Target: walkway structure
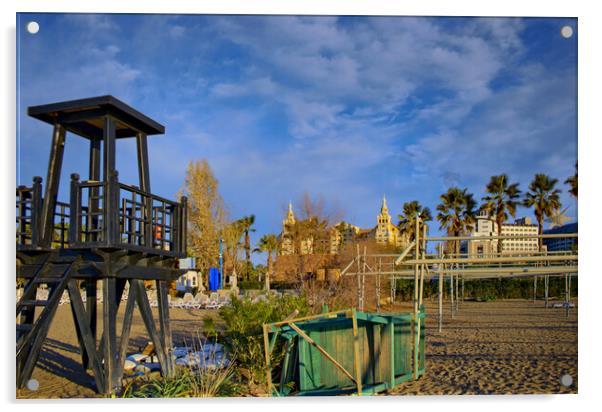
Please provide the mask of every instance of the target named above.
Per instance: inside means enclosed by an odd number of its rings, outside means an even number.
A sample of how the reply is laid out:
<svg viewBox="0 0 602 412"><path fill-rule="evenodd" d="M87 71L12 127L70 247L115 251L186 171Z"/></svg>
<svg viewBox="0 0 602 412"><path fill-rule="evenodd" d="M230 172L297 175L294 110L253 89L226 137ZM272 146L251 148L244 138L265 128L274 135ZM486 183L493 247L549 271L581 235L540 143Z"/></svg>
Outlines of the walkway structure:
<svg viewBox="0 0 602 412"><path fill-rule="evenodd" d="M502 278L532 278L534 282L534 300L538 278L543 277L544 283L545 306L548 307L549 289L549 278L554 277L565 277L565 307L567 317L570 309L570 279L578 274L578 257L576 251L563 251L557 252L523 251L472 255L460 253L443 253L444 246L464 242L511 239L521 239L578 238L578 233L532 235L470 236L428 236L428 227L417 220L415 229L416 239L400 254L366 254L366 249L362 254L358 246L356 255L342 271L341 275L357 277L357 306L360 311L364 310L366 277L372 277L376 288L377 310L380 306L381 286L383 278L390 280L390 289L391 303L396 301L396 281L402 279L414 280L413 311L416 316L423 301L424 280L437 279L439 284L438 299L439 331L442 327L443 311L443 295L445 279L449 279L450 302L452 317L458 309L458 303L464 296L463 289L465 280ZM441 251L435 255L427 253L429 242L438 244L435 249Z"/></svg>
<svg viewBox="0 0 602 412"><path fill-rule="evenodd" d="M177 259L185 256L186 245L187 200L184 196L178 203L151 193L147 136L164 134L163 126L112 96L103 96L31 107L27 110L29 115L53 126L52 140L45 189L41 177L34 177L32 186L19 186L16 191L16 239L17 277L25 281L24 293L16 306L16 378L18 387L24 387L31 376L61 297L66 289L69 295L84 368L91 369L99 392L110 393L120 386L135 304L138 307L161 364L162 373L167 376L174 372L167 291L167 282L175 279L183 272L177 268ZM89 179L81 181L78 174L71 174L68 203L57 200L67 133L87 139L89 143ZM136 140L139 182L137 186L119 182L116 166L116 141L130 137ZM144 286L143 280L155 280L158 292L159 329L155 323ZM102 334L97 340L97 286L102 283ZM127 288L128 292L122 328L117 331L116 318L122 295ZM47 287L46 298L40 298L37 291ZM79 292L83 285L86 295L85 304Z"/></svg>

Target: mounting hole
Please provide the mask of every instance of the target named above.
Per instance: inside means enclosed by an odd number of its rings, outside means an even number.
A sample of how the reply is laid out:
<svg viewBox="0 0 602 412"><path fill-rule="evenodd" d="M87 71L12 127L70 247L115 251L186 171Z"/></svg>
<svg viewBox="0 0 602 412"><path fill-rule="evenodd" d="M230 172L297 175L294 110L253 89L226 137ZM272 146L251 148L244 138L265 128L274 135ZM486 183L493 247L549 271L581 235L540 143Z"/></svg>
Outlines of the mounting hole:
<svg viewBox="0 0 602 412"><path fill-rule="evenodd" d="M39 388L39 382L35 379L31 379L27 382L26 386L28 390L33 391L37 391Z"/></svg>
<svg viewBox="0 0 602 412"><path fill-rule="evenodd" d="M570 387L573 383L573 379L572 376L568 374L564 374L560 379L561 386L562 385L566 387Z"/></svg>
<svg viewBox="0 0 602 412"><path fill-rule="evenodd" d="M561 29L561 33L562 37L567 38L567 39L572 37L573 33L573 31L572 27L567 25L568 26L563 26Z"/></svg>
<svg viewBox="0 0 602 412"><path fill-rule="evenodd" d="M27 23L26 28L27 32L31 34L37 34L40 28L39 24L35 21L31 21Z"/></svg>

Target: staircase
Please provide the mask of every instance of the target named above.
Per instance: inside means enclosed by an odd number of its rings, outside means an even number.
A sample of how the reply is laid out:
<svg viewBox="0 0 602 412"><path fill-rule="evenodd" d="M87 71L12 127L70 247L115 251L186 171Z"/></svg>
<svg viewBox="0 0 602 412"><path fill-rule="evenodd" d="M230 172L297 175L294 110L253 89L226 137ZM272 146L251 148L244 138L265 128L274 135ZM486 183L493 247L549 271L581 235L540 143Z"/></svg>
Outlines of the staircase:
<svg viewBox="0 0 602 412"><path fill-rule="evenodd" d="M73 271L77 268L81 257L69 256L61 256L57 254L51 254L39 265L29 265L28 269L33 270L35 274L28 282L21 298L16 305L16 315L17 319L16 332L17 386L24 387L31 375L39 357L40 351L47 334L56 309ZM45 284L49 290L46 299L38 299L38 288ZM40 313L37 317L36 312Z"/></svg>

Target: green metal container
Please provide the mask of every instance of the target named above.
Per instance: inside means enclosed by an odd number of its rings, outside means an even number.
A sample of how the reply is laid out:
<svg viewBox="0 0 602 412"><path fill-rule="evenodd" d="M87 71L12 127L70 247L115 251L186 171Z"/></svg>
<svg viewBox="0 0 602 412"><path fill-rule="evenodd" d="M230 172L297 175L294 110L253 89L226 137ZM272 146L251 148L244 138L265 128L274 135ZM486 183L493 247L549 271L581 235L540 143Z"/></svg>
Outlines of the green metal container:
<svg viewBox="0 0 602 412"><path fill-rule="evenodd" d="M269 364L270 382L274 394L281 396L290 395L333 395L349 393L371 394L391 389L400 383L417 378L424 373L424 311L422 307L415 320L412 313L386 314L368 313L350 310L321 315L303 320L294 320L266 325L266 354L280 366L272 371ZM300 333L292 327L291 323L302 332ZM357 348L353 337L357 336Z"/></svg>

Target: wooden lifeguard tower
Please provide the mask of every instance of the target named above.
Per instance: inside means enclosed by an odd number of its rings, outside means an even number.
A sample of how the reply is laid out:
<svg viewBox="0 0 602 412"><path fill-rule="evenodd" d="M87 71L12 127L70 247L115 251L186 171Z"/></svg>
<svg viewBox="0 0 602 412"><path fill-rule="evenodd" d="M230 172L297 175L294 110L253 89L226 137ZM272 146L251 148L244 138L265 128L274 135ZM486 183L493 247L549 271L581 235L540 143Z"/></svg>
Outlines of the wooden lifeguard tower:
<svg viewBox="0 0 602 412"><path fill-rule="evenodd" d="M41 177L34 177L32 187L19 186L16 191L16 241L17 277L25 280L23 295L16 305L16 369L17 387L24 387L30 378L62 295L67 289L74 319L84 368L91 369L99 392L110 393L120 387L134 310L136 303L155 348L164 376L174 373L167 289L167 282L175 279L183 272L177 268L178 259L186 256L187 202L183 196L179 203L152 194L146 136L164 134L163 126L112 96L101 96L32 107L28 108L28 115L54 126L47 174L44 189ZM57 201L67 132L89 140L89 180L81 180L77 174L71 174L69 202ZM136 138L139 181L138 186L120 183L116 166L116 139ZM145 280L156 281L158 302L159 328L155 322L144 285ZM117 331L116 316L125 289L128 293L122 327ZM97 286L102 283L102 315L97 314ZM40 301L38 297L38 288L47 288L47 298ZM81 287L85 287L85 300L80 293Z"/></svg>

